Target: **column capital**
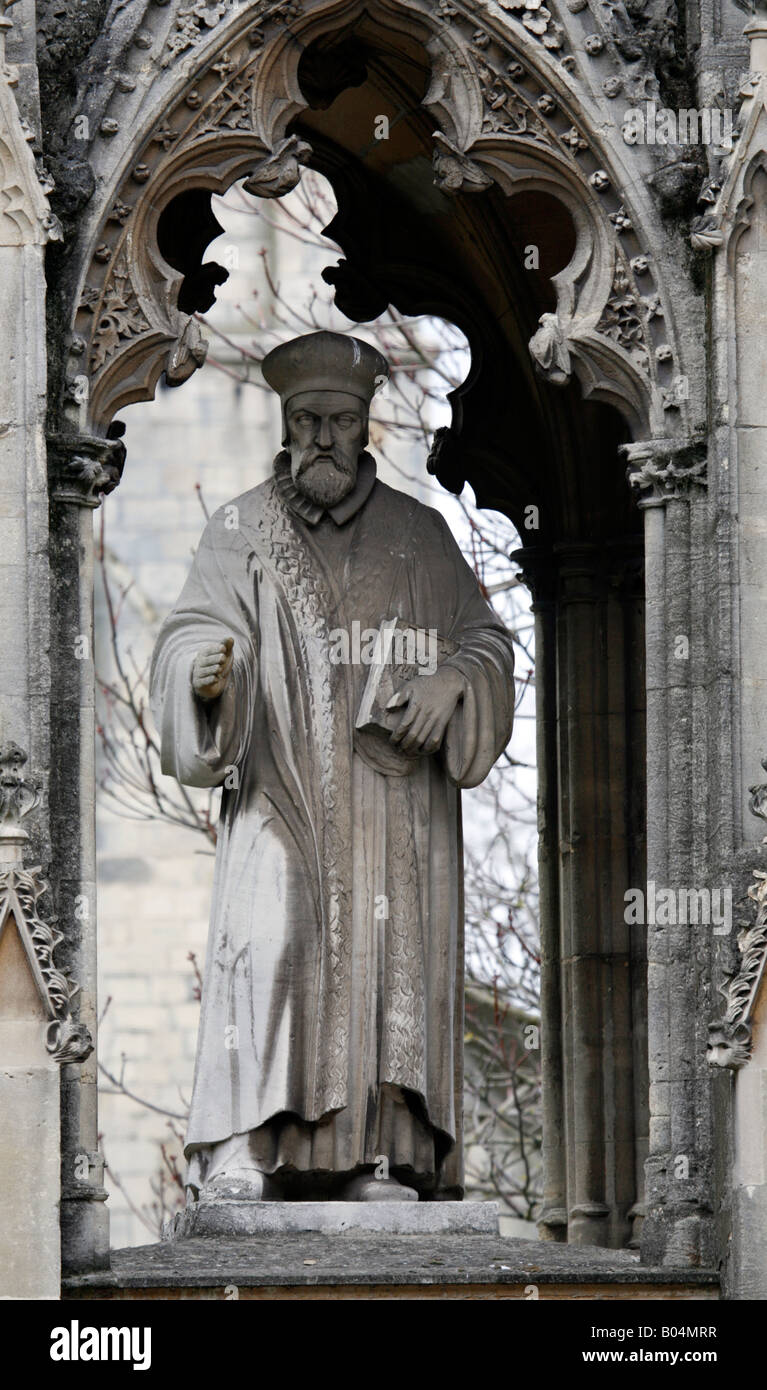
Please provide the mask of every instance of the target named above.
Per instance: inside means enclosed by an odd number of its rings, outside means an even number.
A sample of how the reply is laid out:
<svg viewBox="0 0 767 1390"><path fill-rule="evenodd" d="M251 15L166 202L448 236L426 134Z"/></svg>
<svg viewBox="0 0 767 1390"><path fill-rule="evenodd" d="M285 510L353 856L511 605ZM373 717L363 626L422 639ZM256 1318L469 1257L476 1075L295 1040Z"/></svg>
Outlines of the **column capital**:
<svg viewBox="0 0 767 1390"><path fill-rule="evenodd" d="M535 606L561 596L561 581L587 580L593 589L592 597L598 598L610 588L638 586L643 591L644 561L641 535L631 534L592 541L576 540L555 542L549 546L529 546L511 552L509 558L520 566L522 580L532 593Z"/></svg>
<svg viewBox="0 0 767 1390"><path fill-rule="evenodd" d="M558 566L550 546L527 546L510 552L509 558L519 566L521 572L520 577L533 596L534 605L553 600L556 590Z"/></svg>
<svg viewBox="0 0 767 1390"><path fill-rule="evenodd" d="M115 490L121 480L126 454L126 448L120 437L107 438L74 434L55 434L48 437L48 462L49 484L53 500L93 509L99 507L103 497Z"/></svg>
<svg viewBox="0 0 767 1390"><path fill-rule="evenodd" d="M696 438L678 439L665 439L661 438L633 442L620 446L619 451L628 463L627 476L630 485L638 495L637 500L640 508L666 505L669 500L688 498L698 491L707 488L707 466L704 441Z"/></svg>

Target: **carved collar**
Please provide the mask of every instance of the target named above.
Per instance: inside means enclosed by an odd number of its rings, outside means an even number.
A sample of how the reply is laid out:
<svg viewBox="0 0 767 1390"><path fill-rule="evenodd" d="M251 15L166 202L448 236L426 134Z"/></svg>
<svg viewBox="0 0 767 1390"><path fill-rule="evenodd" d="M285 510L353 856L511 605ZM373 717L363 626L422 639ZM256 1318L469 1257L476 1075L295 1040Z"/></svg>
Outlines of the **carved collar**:
<svg viewBox="0 0 767 1390"><path fill-rule="evenodd" d="M290 457L287 451L283 451L275 458L274 473L277 490L284 505L292 512L313 527L327 514L340 527L358 512L367 500L376 482L376 464L371 454L363 452L359 460L357 476L354 488L337 504L327 509L310 501L296 486L291 476Z"/></svg>

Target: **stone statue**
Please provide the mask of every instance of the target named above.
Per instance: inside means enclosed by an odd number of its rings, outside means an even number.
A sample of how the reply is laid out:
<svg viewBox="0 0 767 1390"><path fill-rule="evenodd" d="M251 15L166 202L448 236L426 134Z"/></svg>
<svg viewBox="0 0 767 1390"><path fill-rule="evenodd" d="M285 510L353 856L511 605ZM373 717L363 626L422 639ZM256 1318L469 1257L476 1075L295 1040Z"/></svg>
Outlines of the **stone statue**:
<svg viewBox="0 0 767 1390"><path fill-rule="evenodd" d="M355 338L320 331L294 340L267 354L262 374L282 400L284 439L271 477L214 514L205 530L188 579L157 640L150 683L165 773L192 787L222 787L221 818L194 1087L186 1143L190 1193L257 1199L442 1199L462 1196L461 1126L463 1019L462 851L459 789L481 783L510 738L514 703L512 639L484 599L441 514L379 481L368 444L368 404L389 368L377 350ZM362 699L385 670L394 620L403 634L429 638L430 662L404 644L405 664L389 669L391 696L383 713L358 720Z"/></svg>

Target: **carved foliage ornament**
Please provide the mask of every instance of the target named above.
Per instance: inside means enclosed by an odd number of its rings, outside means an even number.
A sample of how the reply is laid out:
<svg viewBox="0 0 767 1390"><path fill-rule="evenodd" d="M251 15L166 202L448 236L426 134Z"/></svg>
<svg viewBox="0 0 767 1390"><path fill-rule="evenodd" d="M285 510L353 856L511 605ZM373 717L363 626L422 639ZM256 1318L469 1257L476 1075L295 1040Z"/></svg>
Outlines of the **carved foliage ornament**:
<svg viewBox="0 0 767 1390"><path fill-rule="evenodd" d="M499 6L519 21L526 30L540 40L547 49L561 50L565 42L565 31L562 25L554 19L549 9L538 0L498 0Z"/></svg>
<svg viewBox="0 0 767 1390"><path fill-rule="evenodd" d="M41 184L30 145L36 136L20 115L12 89L18 85L18 71L5 61L5 31L12 27L12 21L3 15L17 0L3 0L0 9L0 246L15 246L32 243L41 244L62 238L61 225L51 212L47 197L51 184Z"/></svg>
<svg viewBox="0 0 767 1390"><path fill-rule="evenodd" d="M659 439L639 442L621 446L620 451L628 462L627 477L630 485L639 495L639 507L662 505L670 501L699 495L707 486L707 464L702 441L686 442L677 440Z"/></svg>
<svg viewBox="0 0 767 1390"><path fill-rule="evenodd" d="M194 0L191 4L180 7L176 15L174 24L164 49L160 63L162 69L171 66L177 59L186 54L200 43L206 32L216 27L221 19L231 14L234 7L230 0Z"/></svg>
<svg viewBox="0 0 767 1390"><path fill-rule="evenodd" d="M80 310L93 316L94 323L91 335L91 349L89 361L91 372L96 374L115 353L122 342L139 335L151 327L146 315L141 311L131 280L126 257L122 256L116 263L108 282L103 291L86 285L81 299Z"/></svg>
<svg viewBox="0 0 767 1390"><path fill-rule="evenodd" d="M21 941L33 978L49 1019L46 1032L46 1047L55 1060L63 1063L84 1061L94 1048L87 1028L72 1017L71 1002L79 988L54 962L54 950L65 937L55 927L39 915L38 901L48 890L39 867L24 869L20 862L20 848L28 838L22 824L24 817L40 803L38 787L26 778L23 771L28 756L15 743L0 745L0 937L12 918Z"/></svg>
<svg viewBox="0 0 767 1390"><path fill-rule="evenodd" d="M624 260L619 256L616 260L612 291L597 327L599 331L620 345L630 356L640 371L647 372L649 365L649 355L646 328L647 314L631 274ZM631 268L635 275L643 273L647 270L646 262L637 258Z"/></svg>
<svg viewBox="0 0 767 1390"><path fill-rule="evenodd" d="M725 1014L709 1025L708 1061L713 1066L735 1070L750 1061L752 1045L752 1016L767 964L767 871L755 869L748 896L756 905L755 921L744 923L737 939L738 957L737 969L726 977L720 991L726 1003ZM749 809L755 816L767 821L767 783L750 787ZM762 759L762 766L767 772L767 759ZM767 835L762 842L767 845Z"/></svg>
<svg viewBox="0 0 767 1390"><path fill-rule="evenodd" d="M435 145L433 163L436 186L445 192L481 192L492 184L494 179L466 154L454 145L440 132L436 132L434 136Z"/></svg>
<svg viewBox="0 0 767 1390"><path fill-rule="evenodd" d="M101 438L82 435L52 435L48 441L48 462L49 484L53 500L96 509L103 498L118 486L123 472L126 453L125 446L120 438Z"/></svg>

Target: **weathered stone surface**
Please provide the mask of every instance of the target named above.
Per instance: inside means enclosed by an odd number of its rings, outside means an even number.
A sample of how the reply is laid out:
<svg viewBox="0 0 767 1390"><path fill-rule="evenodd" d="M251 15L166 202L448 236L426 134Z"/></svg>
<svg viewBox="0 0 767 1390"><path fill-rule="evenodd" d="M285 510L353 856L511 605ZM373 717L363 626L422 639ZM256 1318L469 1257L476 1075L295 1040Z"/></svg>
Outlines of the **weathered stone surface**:
<svg viewBox="0 0 767 1390"><path fill-rule="evenodd" d="M363 340L319 331L275 347L261 364L265 380L281 396L285 445L267 482L249 490L210 518L183 593L158 634L151 676L153 714L160 733L162 770L188 786L223 788L207 979L203 989L199 1047L186 1143L194 1192L249 1172L260 1187L268 1174L283 1198L336 1196L377 1202L385 1181L414 1197L418 1190L459 1197L463 1189L461 1091L463 1035L460 790L482 782L510 739L514 708L513 644L438 514L377 480L375 460L367 451L369 401L389 376L385 358ZM387 1167L365 1196L352 1189L355 1176L371 1172L380 1158ZM379 643L374 661L354 649L354 630ZM378 709L367 697L376 673L390 681ZM216 1213L214 1206L189 1216L193 1229ZM395 628L410 628L410 656ZM230 1217L244 1220L248 1209L233 1206ZM236 515L235 544L227 517Z"/></svg>
<svg viewBox="0 0 767 1390"><path fill-rule="evenodd" d="M372 1232L406 1236L444 1234L498 1234L498 1203L453 1201L439 1202L361 1202L329 1201L268 1202L254 1203L218 1200L212 1201L201 1200L188 1206L167 1223L163 1239L170 1241L198 1237L257 1236L315 1232L319 1233Z"/></svg>
<svg viewBox="0 0 767 1390"><path fill-rule="evenodd" d="M46 1300L59 1298L60 1244L58 1191L59 1181L59 1069L46 1056L38 1037L39 1059L37 1065L32 1063L28 1046L24 1065L0 1067L0 1111L4 1117L0 1129L0 1157L3 1179L0 1189L0 1231L2 1235L2 1260L0 1264L0 1299ZM9 1024L0 1025L0 1048L9 1051ZM38 1035L44 1026L38 1022Z"/></svg>
<svg viewBox="0 0 767 1390"><path fill-rule="evenodd" d="M626 1285L636 1289L678 1285L708 1297L718 1293L718 1278L714 1270L660 1269L642 1266L637 1255L627 1251L581 1250L545 1242L535 1243L476 1235L389 1236L349 1233L332 1235L319 1233L285 1234L279 1238L251 1237L227 1241L202 1238L112 1252L112 1270L66 1280L64 1297L78 1297L90 1291L104 1296L106 1289L119 1298L121 1289L218 1288L222 1297L225 1286L260 1287L363 1286L375 1287L454 1285L459 1286L502 1285L526 1287L551 1285Z"/></svg>
<svg viewBox="0 0 767 1390"><path fill-rule="evenodd" d="M631 759L647 764L648 877L676 888L727 881L743 896L757 848L743 801L765 746L763 401L767 38L760 9L744 44L738 0L702 0L687 7L684 25L667 0L601 7L577 0L529 11L457 1L441 8L411 0L403 12L429 45L396 141L376 143L374 177L338 129L316 143L318 159L366 192L337 219L347 258L343 304L376 311L418 303L468 326L476 374L454 394L454 420L433 460L436 475L450 488L475 482L480 499L522 522L527 501L540 502L546 546L610 545L633 529L614 486L617 444L627 437L669 450L705 442L707 478L683 493L662 467L645 491L648 741L595 737L593 759L578 738L596 722L581 664L593 653L623 699L639 667L618 663L612 626L583 643L570 616L548 625L584 695L567 744L549 762L542 815L547 1017L575 1023L545 1039L551 1233L593 1239L613 1208L626 1223L625 1159L641 1166L648 1094L640 1039L626 1037L625 1020L646 1018L642 991L615 993L619 956L639 966L622 933L618 852L593 856L596 823L618 827L631 796ZM306 54L305 29L332 41L339 8L322 0L286 5L87 0L77 6L18 0L10 69L1 75L5 118L2 301L10 342L2 413L3 517L26 528L26 554L4 525L3 715L38 767L52 764L38 835L69 930L66 950L83 986L83 1017L95 1021L92 665L72 672L72 638L90 634L91 518L56 517L49 551L41 447L47 364L27 346L41 339L43 241L56 230L46 211L44 159L54 170L69 240L49 257L49 413L54 433L103 437L118 406L151 396L161 371L180 382L203 357L195 327L179 307L180 278L158 245L157 211L179 191L178 168L209 186L252 175L258 196L278 195L297 178L308 147L290 123L323 135L323 103L365 74L380 31L394 62L399 5L369 0L355 57ZM653 922L649 943L650 1148L644 1254L652 1262L732 1260L735 1296L753 1297L764 1264L764 1127L753 1122L763 1100L763 1053L739 1038L737 1079L710 1078L702 1060L722 981L744 974L736 942ZM621 110L653 100L740 105L737 151L656 143L628 149L621 135ZM517 271L510 229L522 185L526 196L560 196L575 229L573 246L535 279ZM65 1160L97 1146L94 1060L80 1081L64 1081ZM427 253L412 258L407 239L425 208ZM556 712L547 682L540 708L550 755ZM704 173L701 217L687 229L691 189ZM525 348L531 337L548 379L533 381ZM452 261L438 241L454 214L458 228ZM421 128L437 131L433 186ZM6 101L18 76L25 129ZM45 755L49 707L56 715L53 759ZM389 263L386 240L393 225L406 228ZM78 1261L94 1263L96 1239L78 1245ZM72 908L82 898L94 909L81 926ZM52 706L47 653L53 647L57 671ZM405 145L409 171L386 161ZM573 883L560 916L559 877ZM504 428L495 410L505 394L511 403ZM30 53L36 28L42 44L37 71ZM605 958L612 973L599 982L594 961ZM50 1205L47 1149L40 1184ZM558 994L561 959L570 998ZM548 349L534 328L544 315ZM406 59L418 71L417 39ZM602 1047L616 1069L599 1067ZM397 91L410 100L410 74ZM46 119L36 107L40 78ZM570 389L577 377L590 400Z"/></svg>

